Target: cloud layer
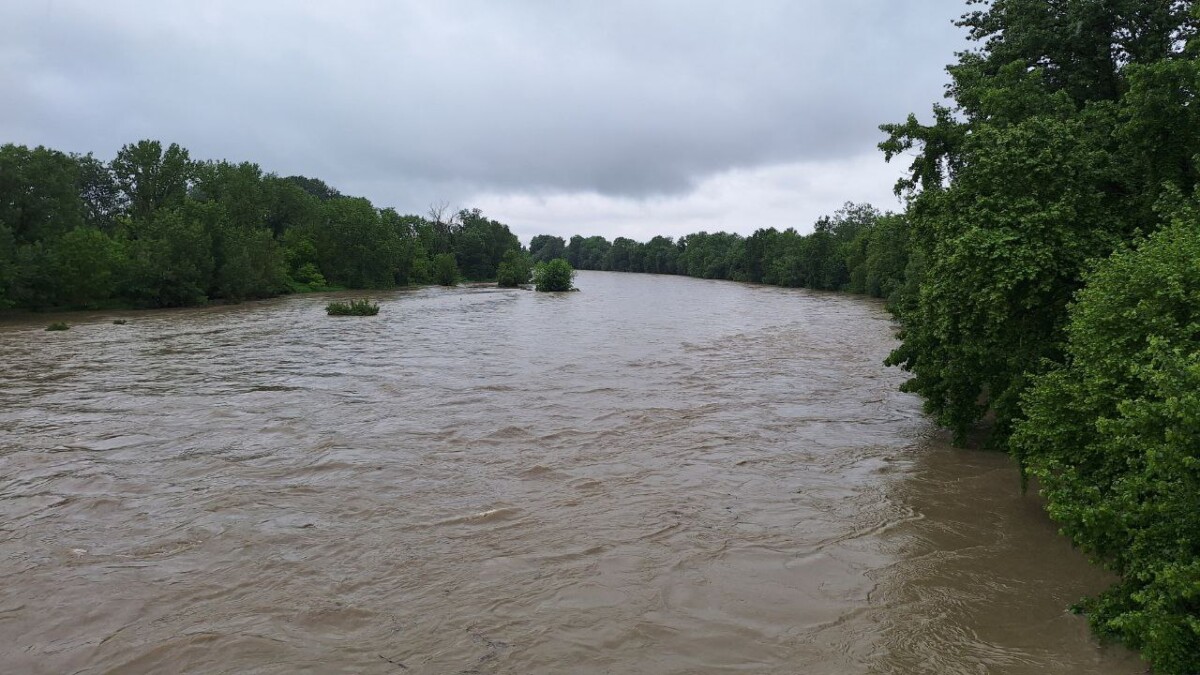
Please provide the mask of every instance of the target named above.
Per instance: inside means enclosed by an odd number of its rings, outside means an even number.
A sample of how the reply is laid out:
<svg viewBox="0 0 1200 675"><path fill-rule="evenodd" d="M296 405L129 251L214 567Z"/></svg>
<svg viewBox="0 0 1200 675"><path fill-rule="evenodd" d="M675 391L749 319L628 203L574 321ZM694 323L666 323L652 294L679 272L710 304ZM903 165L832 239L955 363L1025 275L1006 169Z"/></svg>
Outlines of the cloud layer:
<svg viewBox="0 0 1200 675"><path fill-rule="evenodd" d="M343 190L412 212L440 199L480 208L517 229L578 219L590 209L606 214L589 219L598 234L611 227L666 231L686 222L703 229L737 229L828 201L811 190L842 187L839 201L885 198L895 173L865 159L880 139L877 124L926 110L940 97L945 65L965 43L950 21L964 10L960 0L897 3L892 0L701 2L385 2L312 3L211 1L204 3L162 2L10 2L0 9L0 86L8 103L0 108L0 141L45 145L111 157L123 143L147 137L179 142L197 157L257 161L265 170L319 176ZM785 173L796 178L792 193L777 182ZM776 211L761 206L770 200L794 199ZM739 211L745 219L720 224ZM845 166L873 167L846 173Z"/></svg>

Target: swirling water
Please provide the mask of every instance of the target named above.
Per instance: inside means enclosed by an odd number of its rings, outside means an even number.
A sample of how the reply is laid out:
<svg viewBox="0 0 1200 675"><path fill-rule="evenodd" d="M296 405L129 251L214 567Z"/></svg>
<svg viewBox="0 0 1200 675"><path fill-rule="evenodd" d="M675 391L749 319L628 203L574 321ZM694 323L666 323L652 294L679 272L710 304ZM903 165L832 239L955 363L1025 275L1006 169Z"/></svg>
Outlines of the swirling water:
<svg viewBox="0 0 1200 675"><path fill-rule="evenodd" d="M671 277L581 272L572 295L466 287L373 293L384 309L373 318L326 318L327 296L301 296L225 307L138 313L67 315L73 330L47 334L45 316L0 323L0 671L7 673L1095 673L1142 673L1136 656L1097 644L1067 605L1111 581L1055 534L1035 498L1021 493L1016 470L1003 455L950 449L920 413L920 401L897 390L905 374L882 366L895 329L877 303L848 296Z"/></svg>

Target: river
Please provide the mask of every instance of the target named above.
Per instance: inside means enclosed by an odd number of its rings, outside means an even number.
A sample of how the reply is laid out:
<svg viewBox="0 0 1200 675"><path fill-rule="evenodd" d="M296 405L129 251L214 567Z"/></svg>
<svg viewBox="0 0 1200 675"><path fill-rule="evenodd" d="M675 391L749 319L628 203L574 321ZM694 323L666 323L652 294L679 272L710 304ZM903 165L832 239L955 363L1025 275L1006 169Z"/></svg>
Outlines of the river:
<svg viewBox="0 0 1200 675"><path fill-rule="evenodd" d="M372 318L327 318L325 294L198 309L40 316L0 322L0 671L7 673L1014 673L1141 673L1134 654L1098 644L1067 606L1111 581L1060 538L1006 456L951 448L924 417L917 397L897 391L905 373L880 365L895 342L893 324L878 303L851 296L674 277L584 272L570 295L481 288L432 288L373 293L383 310ZM41 330L60 317L73 324L66 333Z"/></svg>

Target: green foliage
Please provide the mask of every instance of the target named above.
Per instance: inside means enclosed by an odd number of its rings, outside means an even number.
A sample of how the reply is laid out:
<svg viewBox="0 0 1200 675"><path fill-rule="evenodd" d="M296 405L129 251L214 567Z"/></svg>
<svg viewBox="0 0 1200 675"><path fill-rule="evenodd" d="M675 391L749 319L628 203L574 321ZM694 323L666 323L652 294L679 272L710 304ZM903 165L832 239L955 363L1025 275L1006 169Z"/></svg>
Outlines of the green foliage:
<svg viewBox="0 0 1200 675"><path fill-rule="evenodd" d="M429 220L376 207L364 199L346 196L318 179L299 176L279 178L248 162L193 161L180 146L147 140L127 145L107 164L89 155L70 155L40 147L0 146L0 308L94 307L125 304L159 307L200 304L215 299L229 301L332 288L380 288L439 280L456 284L460 263L471 278L493 278L508 251L520 251L519 242L507 227L475 210L462 210L448 219Z"/></svg>
<svg viewBox="0 0 1200 675"><path fill-rule="evenodd" d="M545 292L562 292L572 290L575 271L565 259L560 258L547 262L538 263L533 269L533 279L536 291Z"/></svg>
<svg viewBox="0 0 1200 675"><path fill-rule="evenodd" d="M8 144L0 147L0 223L7 227L17 246L29 245L54 238L84 224L84 206L79 194L80 171L78 162L67 154L39 146L31 150L25 147Z"/></svg>
<svg viewBox="0 0 1200 675"><path fill-rule="evenodd" d="M572 237L567 247L566 260L573 268L599 270L604 268L604 263L611 244L603 237L595 236L585 239L581 236L577 235Z"/></svg>
<svg viewBox="0 0 1200 675"><path fill-rule="evenodd" d="M11 307L14 303L14 288L17 282L18 271L17 266L17 247L11 229L0 221L0 309Z"/></svg>
<svg viewBox="0 0 1200 675"><path fill-rule="evenodd" d="M873 224L860 230L851 241L844 244L843 252L849 272L849 281L847 288L850 292L885 298L894 303L903 289L909 264L908 225L903 217L889 214L878 218Z"/></svg>
<svg viewBox="0 0 1200 675"><path fill-rule="evenodd" d="M908 197L905 276L890 300L901 318L903 344L889 359L914 374L905 388L923 395L928 410L962 442L986 414L994 417L990 443L1013 451L1042 486L1050 511L1076 543L1121 575L1121 582L1087 606L1094 627L1140 650L1158 673L1193 673L1200 662L1200 486L1198 478L1200 359L1200 217L1180 196L1192 193L1200 176L1200 69L1197 36L1200 14L1193 2L992 0L960 22L981 45L950 67L954 108L935 106L931 126L916 120L881 127L889 136L880 146L887 156L916 156L896 191ZM851 273L851 287L865 288L868 282ZM854 256L867 259L870 242Z"/></svg>
<svg viewBox="0 0 1200 675"><path fill-rule="evenodd" d="M396 233L383 222L375 208L366 199L342 197L325 202L322 206L324 224L316 234L315 242L319 257L319 265L326 277L333 283L353 288L385 288L394 285L397 248Z"/></svg>
<svg viewBox="0 0 1200 675"><path fill-rule="evenodd" d="M516 236L512 234L506 226L496 221L485 218L479 210L462 211L457 215L460 226L455 232L453 241L458 265L463 274L469 279L482 280L496 278L497 268L507 252L512 250L520 251L520 243Z"/></svg>
<svg viewBox="0 0 1200 675"><path fill-rule="evenodd" d="M213 214L201 205L193 205L187 208L158 210L152 219L140 225L137 238L128 242L128 269L122 294L138 305L148 307L165 307L203 304L208 300L207 290L211 284L215 265L212 253L212 239L204 220Z"/></svg>
<svg viewBox="0 0 1200 675"><path fill-rule="evenodd" d="M435 256L432 262L432 275L435 282L440 285L445 286L455 286L458 282L460 275L454 255L450 253L445 253Z"/></svg>
<svg viewBox="0 0 1200 675"><path fill-rule="evenodd" d="M304 292L324 290L329 288L326 280L319 270L316 265L310 262L306 262L291 275L291 283L288 288L294 292Z"/></svg>
<svg viewBox="0 0 1200 675"><path fill-rule="evenodd" d="M532 266L527 255L518 250L511 249L505 253L497 271L497 282L500 287L516 287L529 282L532 272Z"/></svg>
<svg viewBox="0 0 1200 675"><path fill-rule="evenodd" d="M189 182L195 177L196 166L190 159L187 151L176 144L172 144L164 151L159 141L145 140L123 147L112 162L111 167L117 183L129 204L129 215L135 219L149 219L158 209L179 206L186 197Z"/></svg>
<svg viewBox="0 0 1200 675"><path fill-rule="evenodd" d="M125 256L122 244L97 229L81 227L64 234L51 245L47 265L49 291L44 304L52 306L87 308L96 307L114 295L120 275L124 272Z"/></svg>
<svg viewBox="0 0 1200 675"><path fill-rule="evenodd" d="M302 176L290 176L282 180L308 194L321 202L326 202L343 196L338 190L328 185L323 181L319 179Z"/></svg>
<svg viewBox="0 0 1200 675"><path fill-rule="evenodd" d="M1166 178L1187 192L1196 181L1195 155L1200 149L1194 107L1196 62L1180 48L1196 30L1186 2L1150 4L1127 0L1105 3L999 0L961 21L983 48L962 54L950 71L956 110L935 106L933 125L924 127L911 115L905 124L882 126L890 137L880 145L888 157L915 153L909 176L897 188L909 196L910 250L924 262L924 275L917 294L901 314L905 343L890 359L915 375L906 388L924 395L928 410L960 440L989 412L996 416L991 443L1003 448L1019 413L1017 402L1029 379L1061 356L1067 304L1088 265L1141 232L1159 226L1151 208Z"/></svg>
<svg viewBox="0 0 1200 675"><path fill-rule="evenodd" d="M529 255L534 263L541 262L546 262L566 255L566 242L560 237L549 235L537 235L532 238L529 248Z"/></svg>
<svg viewBox="0 0 1200 675"><path fill-rule="evenodd" d="M44 331L64 331L69 330L70 326L64 322L53 322L46 327Z"/></svg>
<svg viewBox="0 0 1200 675"><path fill-rule="evenodd" d="M1191 673L1200 661L1200 218L1194 210L1153 235L1135 250L1123 250L1100 264L1089 276L1070 313L1065 365L1036 378L1021 400L1025 414L1013 438L1013 449L1031 475L1038 477L1051 514L1078 545L1122 576L1123 582L1087 605L1093 625L1141 650L1159 673Z"/></svg>
<svg viewBox="0 0 1200 675"><path fill-rule="evenodd" d="M329 303L326 308L327 314L331 316L373 316L378 314L380 308L378 304L373 303L367 299L354 299L348 303L336 301Z"/></svg>
<svg viewBox="0 0 1200 675"><path fill-rule="evenodd" d="M990 408L997 413L997 442L1001 442L1016 413L1015 404L1028 372L1036 372L1043 358L1056 358L1066 304L1079 285L1079 274L1089 259L1106 254L1117 240L1116 234L1094 224L1111 220L1111 211L1099 187L1110 176L1102 156L1078 140L1086 133L1082 122L1036 116L1018 124L996 127L982 124L961 151L967 160L948 189L925 192L915 201L913 218L926 238L929 266L915 312L905 315L905 345L892 357L916 375L907 387L925 396L928 410L961 441Z"/></svg>
<svg viewBox="0 0 1200 675"><path fill-rule="evenodd" d="M897 215L883 215L868 204L847 203L832 216L817 221L813 234L802 235L794 230L761 229L748 237L723 232L713 233L702 232L685 236L677 242L660 236L642 244L620 236L610 244L601 237L574 236L567 253L583 262L583 269L688 275L703 278L758 282L791 287L805 287L826 290L849 290L874 296L897 299L905 285L905 276L909 263L909 237L907 220ZM534 238L543 251L548 237L541 235Z"/></svg>
<svg viewBox="0 0 1200 675"><path fill-rule="evenodd" d="M743 239L740 235L722 232L712 234L702 232L682 237L678 245L680 252L675 262L676 269L686 275L701 278L742 280L746 278L744 256Z"/></svg>

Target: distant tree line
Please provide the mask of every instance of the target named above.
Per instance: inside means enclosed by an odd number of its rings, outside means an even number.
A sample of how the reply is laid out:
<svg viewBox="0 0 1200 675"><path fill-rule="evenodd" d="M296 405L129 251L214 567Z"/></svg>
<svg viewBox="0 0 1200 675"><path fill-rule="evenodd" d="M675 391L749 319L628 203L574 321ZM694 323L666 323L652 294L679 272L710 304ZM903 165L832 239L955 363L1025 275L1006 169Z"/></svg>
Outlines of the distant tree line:
<svg viewBox="0 0 1200 675"><path fill-rule="evenodd" d="M794 229L761 228L748 237L727 232L689 234L677 240L659 235L643 243L619 236L611 242L601 236L574 236L568 242L559 237L540 235L533 238L528 252L535 262L563 256L576 269L682 275L700 278L755 282L788 287L846 291L900 302L909 260L908 230L904 216L881 213L869 204L847 203L840 211L818 220L812 233L800 234Z"/></svg>
<svg viewBox="0 0 1200 675"><path fill-rule="evenodd" d="M41 147L0 145L0 308L88 308L118 305L161 307L196 305L213 300L231 301L326 288L383 288L416 283L454 283L461 277L476 280L494 279L506 254L524 256L520 242L507 226L470 209L449 214L445 208L432 209L428 218L375 207L368 199L346 196L318 179L299 176L281 177L263 172L256 164L192 160L184 148L147 140L124 146L111 162Z"/></svg>
<svg viewBox="0 0 1200 675"><path fill-rule="evenodd" d="M977 46L950 65L949 105L936 105L929 125L910 115L903 123L882 125L887 138L880 146L888 158L912 157L908 173L896 189L908 202L902 215L880 215L865 207L847 207L807 235L763 229L746 238L723 233L636 241L575 237L568 242L541 237L530 253L565 251L570 262L580 268L679 274L858 292L887 297L900 322L901 344L888 360L913 374L904 389L923 395L927 411L962 444L973 438L1013 454L1046 499L1049 512L1078 547L1121 577L1108 591L1081 604L1095 630L1139 650L1157 673L1200 673L1200 37L1200 6L1189 0L1150 2L1143 0L968 0L972 9L959 20Z"/></svg>

